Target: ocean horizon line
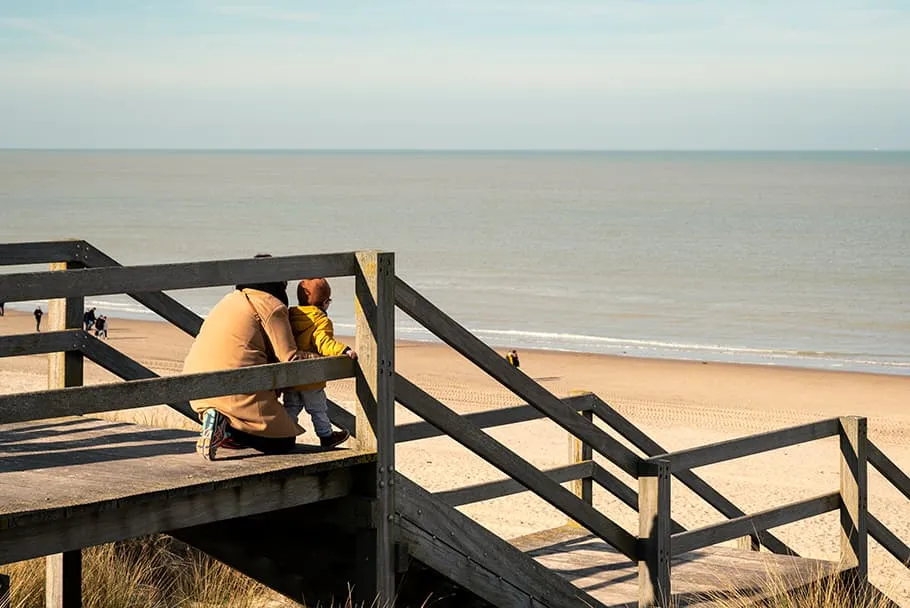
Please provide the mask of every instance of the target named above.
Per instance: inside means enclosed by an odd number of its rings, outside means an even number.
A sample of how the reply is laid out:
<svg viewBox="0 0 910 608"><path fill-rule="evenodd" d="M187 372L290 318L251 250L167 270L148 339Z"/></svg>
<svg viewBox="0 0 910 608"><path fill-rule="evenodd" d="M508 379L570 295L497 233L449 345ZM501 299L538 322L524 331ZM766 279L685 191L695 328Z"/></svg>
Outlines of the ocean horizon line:
<svg viewBox="0 0 910 608"><path fill-rule="evenodd" d="M377 147L351 148L246 147L53 147L0 147L0 152L148 152L171 153L273 153L342 154L350 153L379 154L445 154L449 153L492 154L551 154L555 153L584 154L777 154L837 154L910 153L910 148L757 148L753 149L745 148L456 148L381 148Z"/></svg>

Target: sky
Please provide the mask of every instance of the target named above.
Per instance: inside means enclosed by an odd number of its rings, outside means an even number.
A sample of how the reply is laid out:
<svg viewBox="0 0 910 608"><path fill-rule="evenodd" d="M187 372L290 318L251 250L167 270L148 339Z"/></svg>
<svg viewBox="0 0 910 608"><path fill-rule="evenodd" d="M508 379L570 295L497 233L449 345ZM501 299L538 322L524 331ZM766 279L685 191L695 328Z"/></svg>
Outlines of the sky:
<svg viewBox="0 0 910 608"><path fill-rule="evenodd" d="M910 149L910 0L414 0L352 1L266 0L250 3L225 0L175 0L144 2L125 0L0 0L0 148L520 149Z"/></svg>

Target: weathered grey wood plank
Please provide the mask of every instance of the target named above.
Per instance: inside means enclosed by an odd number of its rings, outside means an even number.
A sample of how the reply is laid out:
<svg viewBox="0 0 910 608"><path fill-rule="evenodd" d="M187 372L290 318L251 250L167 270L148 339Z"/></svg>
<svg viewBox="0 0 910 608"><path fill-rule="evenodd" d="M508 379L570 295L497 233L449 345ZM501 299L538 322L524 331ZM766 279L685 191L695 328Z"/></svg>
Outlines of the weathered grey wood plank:
<svg viewBox="0 0 910 608"><path fill-rule="evenodd" d="M84 333L81 337L81 349L84 355L100 366L121 378L129 381L145 379L158 378L157 374L94 336ZM198 422L199 418L187 401L167 404L167 405L194 422Z"/></svg>
<svg viewBox="0 0 910 608"><path fill-rule="evenodd" d="M666 454L666 450L608 404L595 396L594 414L643 452L650 457ZM674 472L675 477L728 519L745 516L745 512L721 494L694 472L686 470ZM798 554L768 531L754 535L771 551L778 554L796 556Z"/></svg>
<svg viewBox="0 0 910 608"><path fill-rule="evenodd" d="M54 353L65 351L74 351L79 349L80 341L83 332L79 329L72 330L50 331L34 333L4 336L0 336L0 358L7 357Z"/></svg>
<svg viewBox="0 0 910 608"><path fill-rule="evenodd" d="M666 607L670 606L671 591L670 564L671 553L670 518L671 501L670 490L670 461L658 459L641 463L638 479L639 483L639 542L641 546L638 561L638 608Z"/></svg>
<svg viewBox="0 0 910 608"><path fill-rule="evenodd" d="M738 438L658 456L651 459L666 457L671 463L672 472L690 469L739 458L837 435L840 429L839 419L834 418L821 421L774 431Z"/></svg>
<svg viewBox="0 0 910 608"><path fill-rule="evenodd" d="M300 454L284 456L274 462L300 462L301 466L251 475L237 469L237 476L210 482L202 471L198 480L190 485L125 495L121 498L77 504L59 508L0 514L0 563L8 563L41 556L75 550L84 547L216 521L287 508L348 495L352 488L352 466L375 459L375 455L351 454L319 456L314 465L307 466L307 459L314 457ZM173 483L186 483L186 479L175 479ZM195 461L195 456L190 453L186 457Z"/></svg>
<svg viewBox="0 0 910 608"><path fill-rule="evenodd" d="M754 514L675 534L672 537L672 550L674 555L713 545L758 531L788 524L838 509L840 504L840 493L834 492L783 506L761 511Z"/></svg>
<svg viewBox="0 0 910 608"><path fill-rule="evenodd" d="M329 277L354 275L356 267L354 253L307 255L136 266L80 269L58 273L38 272L0 275L0 292L10 301L127 293L142 293L237 284L284 280L304 276L320 276Z"/></svg>
<svg viewBox="0 0 910 608"><path fill-rule="evenodd" d="M579 605L602 606L602 604L561 577L541 566L505 541L456 510L441 503L425 490L401 475L396 475L398 498L397 507L401 520L402 539L415 558L462 585L478 582L482 587L472 587L488 601L507 602L503 605L566 607ZM523 600L510 589L502 590L497 584L492 587L476 577L485 576L484 569L500 580L506 582L525 596Z"/></svg>
<svg viewBox="0 0 910 608"><path fill-rule="evenodd" d="M150 292L146 293L126 293L130 297L186 333L194 337L199 334L203 319L195 313L170 296L161 292ZM84 265L91 268L118 267L123 266L106 254L90 244L84 243L77 248L79 259Z"/></svg>
<svg viewBox="0 0 910 608"><path fill-rule="evenodd" d="M594 450L634 477L637 473L638 457L624 445L595 426L521 371L508 364L505 359L436 307L403 281L396 277L395 302L401 309L435 335L489 375L557 423L561 427L591 446Z"/></svg>
<svg viewBox="0 0 910 608"><path fill-rule="evenodd" d="M76 240L65 240L61 241L28 242L20 243L0 243L0 266L39 264L44 264L58 262L73 262L78 260L78 248L84 245L86 241ZM15 301L5 295L5 301Z"/></svg>
<svg viewBox="0 0 910 608"><path fill-rule="evenodd" d="M635 556L636 546L635 538L622 528L582 501L576 496L474 425L446 407L406 379L396 373L395 386L397 400L407 408L435 426L507 475L517 480L540 497L631 558Z"/></svg>
<svg viewBox="0 0 910 608"><path fill-rule="evenodd" d="M889 458L876 446L871 441L867 441L867 457L869 462L893 485L908 499L910 499L910 477L905 473Z"/></svg>
<svg viewBox="0 0 910 608"><path fill-rule="evenodd" d="M894 557L910 570L910 547L899 538L879 520L871 514L867 514L867 525L869 534L880 544Z"/></svg>
<svg viewBox="0 0 910 608"><path fill-rule="evenodd" d="M546 416L534 407L525 404L490 410L470 413L462 415L480 428L488 428L536 420L546 418ZM441 436L445 434L423 420L396 426L396 442L400 443ZM587 394L582 396L564 398L562 401L572 408L583 412L588 410L591 396Z"/></svg>
<svg viewBox="0 0 910 608"><path fill-rule="evenodd" d="M358 549L372 554L360 557L360 570L355 581L355 599L359 602L392 602L395 595L395 573L394 542L396 533L394 520L395 506L394 474L395 470L395 382L394 253L370 251L356 253L355 284L357 370L355 388L357 399L356 406L355 437L362 450L376 450L379 459L367 493L376 498L377 515L375 530L362 531L358 540Z"/></svg>
<svg viewBox="0 0 910 608"><path fill-rule="evenodd" d="M49 418L186 401L228 394L243 393L274 389L319 381L345 378L354 376L353 362L347 357L341 356L256 366L239 369L99 385L0 396L0 424L43 418Z"/></svg>
<svg viewBox="0 0 910 608"><path fill-rule="evenodd" d="M451 490L437 492L432 495L449 506L460 506L529 491L523 484L511 479L502 480L467 486ZM541 471L556 483L563 483L591 476L594 463L591 461L587 461Z"/></svg>
<svg viewBox="0 0 910 608"><path fill-rule="evenodd" d="M867 420L863 417L850 416L840 418L840 532L841 566L850 569L850 576L854 583L866 584L868 578L868 552L867 519L868 498L867 435Z"/></svg>

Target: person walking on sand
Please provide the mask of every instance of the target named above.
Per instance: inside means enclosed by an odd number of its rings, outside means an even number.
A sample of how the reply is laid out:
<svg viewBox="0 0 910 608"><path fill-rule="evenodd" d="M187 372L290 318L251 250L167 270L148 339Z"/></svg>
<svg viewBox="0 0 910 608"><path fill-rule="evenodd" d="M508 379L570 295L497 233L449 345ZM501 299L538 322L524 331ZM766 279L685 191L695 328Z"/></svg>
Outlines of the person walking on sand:
<svg viewBox="0 0 910 608"><path fill-rule="evenodd" d="M101 315L96 319L94 323L95 327L95 336L100 337L106 339L108 336L107 330L108 326L108 319L105 315Z"/></svg>
<svg viewBox="0 0 910 608"><path fill-rule="evenodd" d="M83 320L85 328L85 331L90 331L94 324L96 320L95 308L93 306L91 309L87 310L84 314Z"/></svg>
<svg viewBox="0 0 910 608"><path fill-rule="evenodd" d="M518 354L516 350L512 349L508 353L506 357L509 364L516 368L520 368L520 363Z"/></svg>
<svg viewBox="0 0 910 608"><path fill-rule="evenodd" d="M33 313L36 321L36 331L40 333L40 326L42 317L44 313L43 312L39 305Z"/></svg>
<svg viewBox="0 0 910 608"><path fill-rule="evenodd" d="M334 339L333 323L327 315L327 310L331 302L331 288L326 278L313 278L300 281L297 288L298 306L289 309L289 318L298 349L305 352L317 353L322 356L334 356L345 355L354 360L358 359L356 352L344 344ZM351 436L347 430L333 430L327 411L326 382L312 384L298 386L284 391L284 405L290 417L296 420L303 408L310 415L321 446L326 449L338 446Z"/></svg>

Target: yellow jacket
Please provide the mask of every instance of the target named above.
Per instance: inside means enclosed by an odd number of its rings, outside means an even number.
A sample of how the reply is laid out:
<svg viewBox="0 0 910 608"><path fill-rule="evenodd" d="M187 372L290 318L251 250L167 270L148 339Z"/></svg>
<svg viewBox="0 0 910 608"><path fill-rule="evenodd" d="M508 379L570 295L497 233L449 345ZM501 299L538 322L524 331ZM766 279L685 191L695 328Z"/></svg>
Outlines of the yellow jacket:
<svg viewBox="0 0 910 608"><path fill-rule="evenodd" d="M316 306L297 306L289 309L290 323L298 350L317 353L322 356L336 356L344 354L348 347L344 344L334 339L334 330L332 321L323 310ZM316 390L326 387L325 381L313 384L297 386L293 390Z"/></svg>

